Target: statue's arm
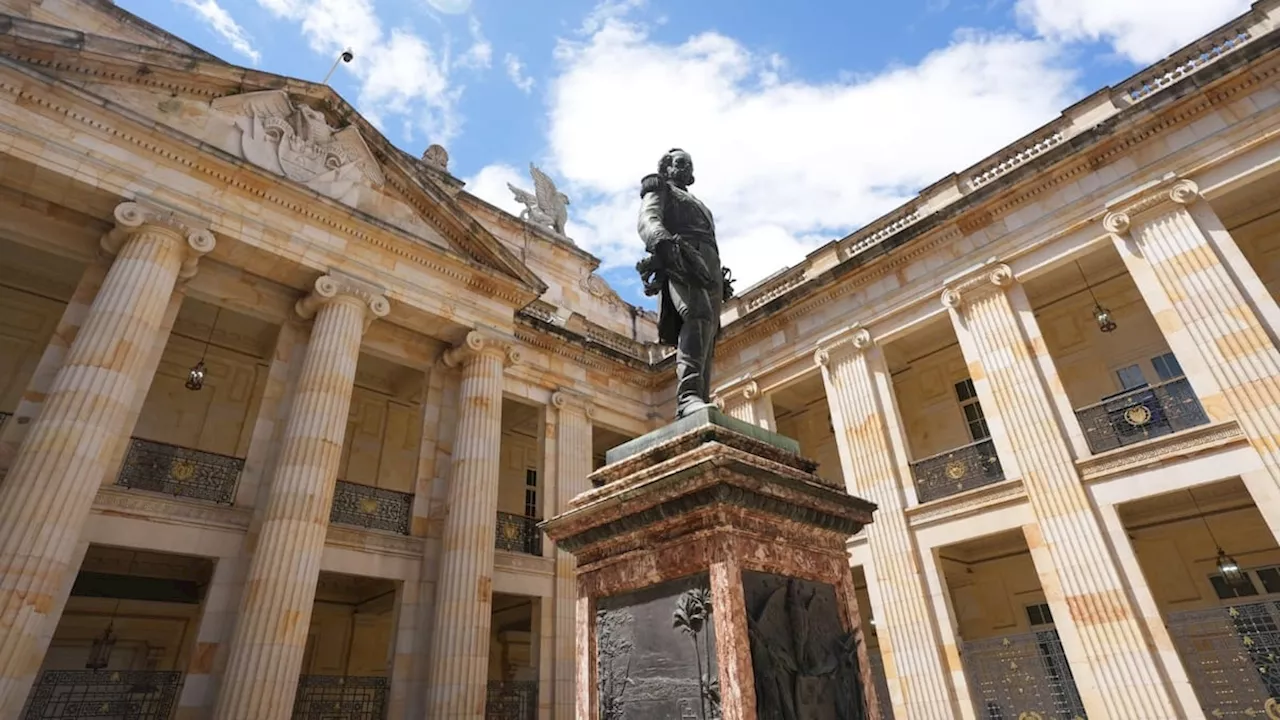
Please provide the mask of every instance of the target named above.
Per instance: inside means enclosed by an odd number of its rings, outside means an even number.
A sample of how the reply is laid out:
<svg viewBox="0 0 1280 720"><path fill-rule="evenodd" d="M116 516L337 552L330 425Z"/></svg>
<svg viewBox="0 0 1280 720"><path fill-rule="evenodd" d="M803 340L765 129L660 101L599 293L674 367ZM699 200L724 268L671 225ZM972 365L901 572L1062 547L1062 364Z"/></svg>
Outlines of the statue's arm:
<svg viewBox="0 0 1280 720"><path fill-rule="evenodd" d="M650 253L659 253L661 246L675 239L672 233L665 227L663 215L663 202L660 181L656 175L647 177L642 181L641 202L637 227L639 235Z"/></svg>

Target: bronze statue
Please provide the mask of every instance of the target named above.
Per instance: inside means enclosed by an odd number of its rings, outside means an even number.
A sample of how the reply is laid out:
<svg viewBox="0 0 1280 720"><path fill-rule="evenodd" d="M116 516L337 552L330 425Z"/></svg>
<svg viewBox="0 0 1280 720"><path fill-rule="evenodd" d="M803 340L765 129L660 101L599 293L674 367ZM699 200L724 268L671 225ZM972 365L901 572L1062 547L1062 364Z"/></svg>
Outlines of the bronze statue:
<svg viewBox="0 0 1280 720"><path fill-rule="evenodd" d="M710 387L714 346L720 327L721 304L732 296L732 280L728 269L721 266L712 215L709 209L688 191L694 180L692 157L678 147L664 154L658 163L658 172L642 178L638 232L650 255L636 264L648 296L660 294L659 342L677 347L677 420L710 405Z"/></svg>

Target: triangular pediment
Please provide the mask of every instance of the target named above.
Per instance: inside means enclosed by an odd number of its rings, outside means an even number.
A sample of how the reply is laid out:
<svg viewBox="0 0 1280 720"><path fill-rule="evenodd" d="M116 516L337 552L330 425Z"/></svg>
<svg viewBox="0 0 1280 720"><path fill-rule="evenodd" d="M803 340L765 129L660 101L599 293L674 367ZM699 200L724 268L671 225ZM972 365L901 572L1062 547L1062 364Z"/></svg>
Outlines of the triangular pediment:
<svg viewBox="0 0 1280 720"><path fill-rule="evenodd" d="M182 55L13 18L7 29L0 31L0 56L26 64L30 70L106 100L105 106L127 117L140 115L189 137L198 152L216 149L287 183L295 183L369 218L495 272L526 287L535 296L547 287L521 260L471 217L439 180L442 172L396 148L329 87ZM78 35L76 44L61 35Z"/></svg>

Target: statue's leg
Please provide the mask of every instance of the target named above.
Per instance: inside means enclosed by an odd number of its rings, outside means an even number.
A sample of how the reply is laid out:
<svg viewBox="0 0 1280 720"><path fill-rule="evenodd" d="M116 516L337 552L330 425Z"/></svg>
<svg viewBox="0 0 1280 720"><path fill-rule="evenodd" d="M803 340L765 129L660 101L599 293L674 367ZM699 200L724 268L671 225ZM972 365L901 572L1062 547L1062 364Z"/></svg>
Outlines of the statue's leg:
<svg viewBox="0 0 1280 720"><path fill-rule="evenodd" d="M676 417L680 418L704 405L707 401L704 372L707 366L708 348L712 341L713 321L710 302L705 290L670 281L667 287L674 307L682 321L677 347L677 404Z"/></svg>

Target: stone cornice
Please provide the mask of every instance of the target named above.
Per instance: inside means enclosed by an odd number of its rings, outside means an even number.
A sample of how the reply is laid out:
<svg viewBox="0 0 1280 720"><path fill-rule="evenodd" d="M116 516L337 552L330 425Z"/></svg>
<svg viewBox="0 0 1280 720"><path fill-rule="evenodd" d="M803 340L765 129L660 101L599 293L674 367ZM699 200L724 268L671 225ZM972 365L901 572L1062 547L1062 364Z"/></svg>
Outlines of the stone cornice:
<svg viewBox="0 0 1280 720"><path fill-rule="evenodd" d="M594 398L587 394L564 388L560 388L551 395L551 404L562 412L577 412L583 414L589 419L594 419L596 412Z"/></svg>
<svg viewBox="0 0 1280 720"><path fill-rule="evenodd" d="M375 319L385 317L390 311L390 304L382 288L336 271L319 277L315 282L312 291L296 302L295 311L300 318L307 320L313 318L320 308L329 303L345 299L353 300L364 308L364 327L365 331Z"/></svg>
<svg viewBox="0 0 1280 720"><path fill-rule="evenodd" d="M1082 477L1087 482L1093 482L1167 462L1180 460L1203 453L1217 450L1243 442L1247 440L1235 420L1227 421L1206 425L1134 444L1081 459L1076 462Z"/></svg>
<svg viewBox="0 0 1280 720"><path fill-rule="evenodd" d="M204 221L143 199L121 203L112 211L117 225L101 239L102 250L112 256L118 252L128 238L147 229L161 229L187 245L187 250L178 277L187 280L195 275L200 257L212 251L216 245L216 240Z"/></svg>
<svg viewBox="0 0 1280 720"><path fill-rule="evenodd" d="M848 327L819 341L818 346L814 353L814 363L821 368L827 368L832 359L844 353L863 353L874 345L874 340L868 329L864 327L859 323L854 323Z"/></svg>
<svg viewBox="0 0 1280 720"><path fill-rule="evenodd" d="M520 364L523 360L523 351L518 346L515 338L503 337L486 330L471 330L460 343L444 351L440 361L446 368L457 368L477 357L485 355L498 357L507 365Z"/></svg>
<svg viewBox="0 0 1280 720"><path fill-rule="evenodd" d="M968 301L1004 290L1012 285L1015 280L1012 270L1008 265L998 262L993 257L980 267L946 284L941 294L941 302L944 307L953 310L958 310Z"/></svg>
<svg viewBox="0 0 1280 720"><path fill-rule="evenodd" d="M1168 204L1187 206L1201 198L1199 187L1194 181L1171 174L1150 186L1140 189L1135 194L1109 202L1107 206L1108 211L1103 220L1103 226L1109 232L1116 234L1127 234L1135 220L1144 214L1156 211Z"/></svg>

